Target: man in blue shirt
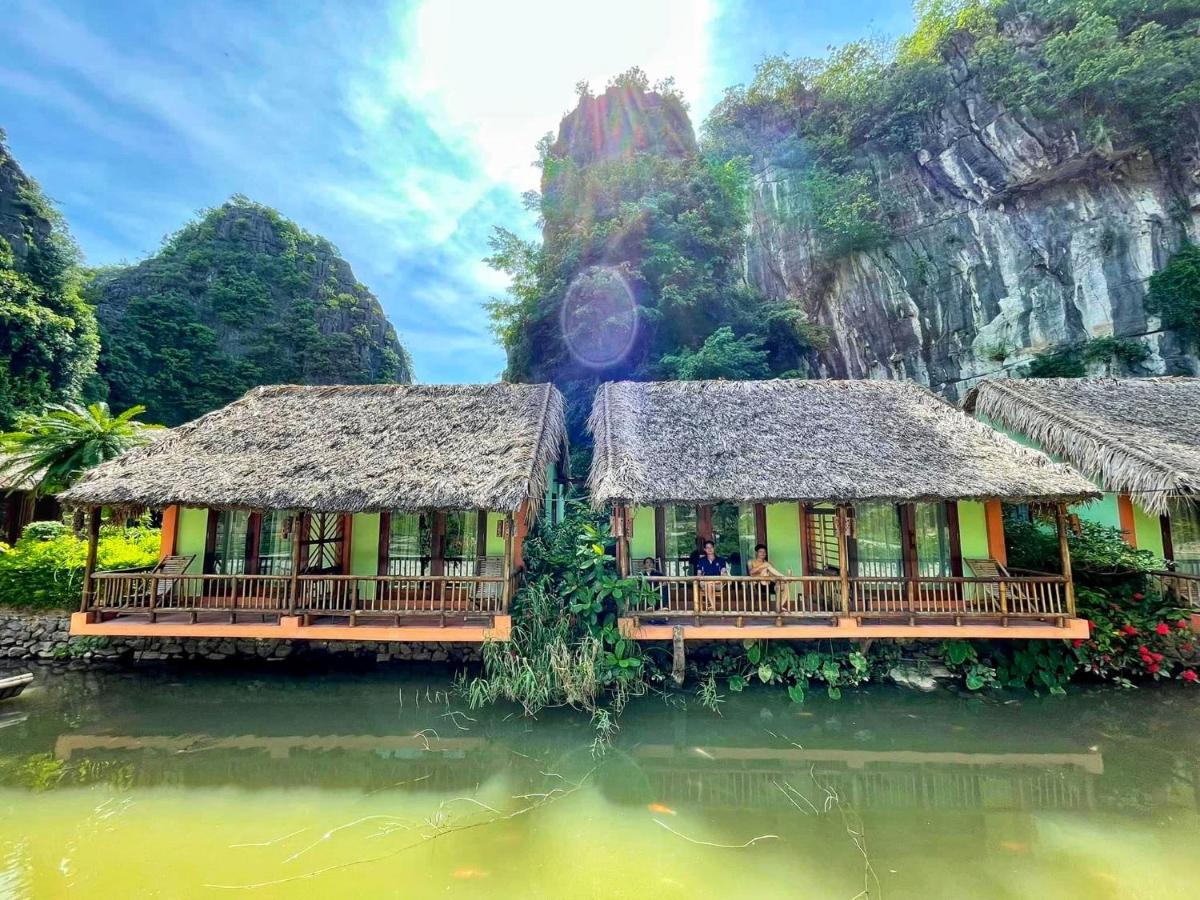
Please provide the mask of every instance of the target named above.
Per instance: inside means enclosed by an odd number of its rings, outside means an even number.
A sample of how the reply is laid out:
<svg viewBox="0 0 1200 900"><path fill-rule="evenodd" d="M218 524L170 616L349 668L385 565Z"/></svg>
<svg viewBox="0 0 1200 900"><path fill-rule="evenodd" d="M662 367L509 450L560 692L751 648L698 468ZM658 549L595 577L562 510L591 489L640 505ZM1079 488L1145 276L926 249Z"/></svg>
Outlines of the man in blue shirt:
<svg viewBox="0 0 1200 900"><path fill-rule="evenodd" d="M695 566L697 576L719 576L727 573L728 566L725 559L716 555L714 542L706 539L703 543L703 553L698 557Z"/></svg>

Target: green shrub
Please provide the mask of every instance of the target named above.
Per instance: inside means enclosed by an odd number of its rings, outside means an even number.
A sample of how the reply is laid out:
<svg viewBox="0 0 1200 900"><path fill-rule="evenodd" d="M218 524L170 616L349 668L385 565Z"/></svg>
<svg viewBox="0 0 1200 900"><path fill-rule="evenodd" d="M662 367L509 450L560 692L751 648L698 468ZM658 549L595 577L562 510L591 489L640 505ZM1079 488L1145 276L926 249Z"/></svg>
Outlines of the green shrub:
<svg viewBox="0 0 1200 900"><path fill-rule="evenodd" d="M1145 305L1148 312L1161 316L1163 325L1168 328L1178 330L1191 344L1200 341L1200 248L1187 243L1171 258L1166 267L1151 277Z"/></svg>
<svg viewBox="0 0 1200 900"><path fill-rule="evenodd" d="M78 604L82 588L82 578L87 552L87 543L66 529L59 531L51 527L36 527L27 527L21 539L11 548L0 547L0 606L7 607L48 609L73 608ZM156 529L107 527L102 530L97 550L97 570L140 568L153 565L158 557L159 533ZM52 526L59 523L33 523L39 526Z"/></svg>

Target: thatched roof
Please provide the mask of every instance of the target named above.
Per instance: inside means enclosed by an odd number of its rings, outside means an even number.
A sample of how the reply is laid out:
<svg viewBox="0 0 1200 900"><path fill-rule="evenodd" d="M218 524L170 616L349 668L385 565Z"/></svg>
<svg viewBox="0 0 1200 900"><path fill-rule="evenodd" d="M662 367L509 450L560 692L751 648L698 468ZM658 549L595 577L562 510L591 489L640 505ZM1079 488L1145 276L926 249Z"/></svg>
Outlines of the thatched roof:
<svg viewBox="0 0 1200 900"><path fill-rule="evenodd" d="M177 504L218 508L295 509L325 512L437 509L484 509L514 511L527 499L537 505L545 488L546 468L566 448L562 395L551 385L388 385L352 386L273 386L256 388L237 401L171 431L150 446L138 448L92 470L58 498L65 504L162 507Z"/></svg>
<svg viewBox="0 0 1200 900"><path fill-rule="evenodd" d="M800 501L918 501L948 499L1071 500L1095 496L1094 488L1066 466L1053 464L1044 454L1031 451L946 404L924 388L910 382L777 380L753 382L606 383L599 388L590 423L596 443L590 480L594 503L622 502L635 504Z"/></svg>
<svg viewBox="0 0 1200 900"><path fill-rule="evenodd" d="M964 402L964 407L1034 441L1046 451L1065 460L1108 490L1127 493L1142 507L1155 513L1167 513L1169 502L1179 499L1200 500L1200 379L1171 377L1132 379L1035 379L986 381L972 390Z"/></svg>

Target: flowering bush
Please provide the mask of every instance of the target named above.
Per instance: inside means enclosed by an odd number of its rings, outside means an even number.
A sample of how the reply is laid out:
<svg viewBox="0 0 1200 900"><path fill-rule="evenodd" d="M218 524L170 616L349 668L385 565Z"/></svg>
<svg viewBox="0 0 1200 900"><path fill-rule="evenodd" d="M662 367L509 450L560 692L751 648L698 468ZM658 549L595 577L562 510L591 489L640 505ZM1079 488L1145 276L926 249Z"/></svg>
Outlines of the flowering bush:
<svg viewBox="0 0 1200 900"><path fill-rule="evenodd" d="M25 529L20 540L10 548L0 544L0 606L49 609L77 607L82 589L82 579L88 544L65 528L36 528L44 523L33 523ZM158 559L159 531L155 529L107 527L102 530L97 549L97 570L140 568L153 565Z"/></svg>
<svg viewBox="0 0 1200 900"><path fill-rule="evenodd" d="M1137 680L1159 680L1175 678L1189 682L1197 681L1200 664L1200 642L1190 626L1190 614L1156 594L1134 591L1125 596L1115 590L1107 592L1079 588L1077 592L1077 613L1090 622L1090 638L1074 640L1072 648L1081 670L1099 678L1125 683Z"/></svg>

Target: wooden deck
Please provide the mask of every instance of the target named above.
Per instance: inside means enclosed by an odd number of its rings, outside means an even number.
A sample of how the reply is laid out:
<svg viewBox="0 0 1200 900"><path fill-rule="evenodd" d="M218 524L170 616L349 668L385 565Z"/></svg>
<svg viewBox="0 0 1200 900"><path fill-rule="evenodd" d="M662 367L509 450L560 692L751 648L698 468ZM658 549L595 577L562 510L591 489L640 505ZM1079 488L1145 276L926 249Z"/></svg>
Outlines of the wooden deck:
<svg viewBox="0 0 1200 900"><path fill-rule="evenodd" d="M510 620L507 611L512 585L504 575L372 576L312 575L170 575L159 572L104 572L94 574L80 613L72 617L72 635L250 638L422 642L472 642L508 639Z"/></svg>
<svg viewBox="0 0 1200 900"><path fill-rule="evenodd" d="M76 636L255 639L343 641L481 643L487 640L508 641L511 633L511 618L507 615L490 616L485 622L460 617L447 619L444 624L421 617L366 621L352 625L344 618L319 617L306 619L298 616L284 616L229 622L227 614L200 614L195 617L185 614L167 614L158 616L152 623L145 614L125 614L101 620L95 612L72 614L69 634Z"/></svg>
<svg viewBox="0 0 1200 900"><path fill-rule="evenodd" d="M679 576L646 578L646 599L630 610L622 626L629 637L645 640L671 639L678 625L685 640L761 638L786 639L869 638L911 638L1056 639L1088 637L1087 624L1075 616L1069 581L1061 576L946 577L942 578L845 577L834 575L772 578Z"/></svg>

